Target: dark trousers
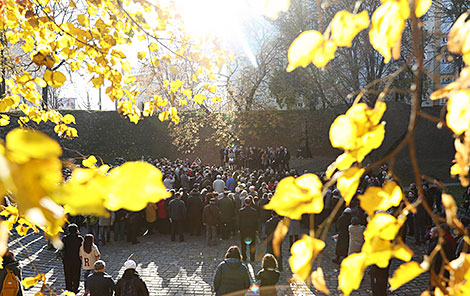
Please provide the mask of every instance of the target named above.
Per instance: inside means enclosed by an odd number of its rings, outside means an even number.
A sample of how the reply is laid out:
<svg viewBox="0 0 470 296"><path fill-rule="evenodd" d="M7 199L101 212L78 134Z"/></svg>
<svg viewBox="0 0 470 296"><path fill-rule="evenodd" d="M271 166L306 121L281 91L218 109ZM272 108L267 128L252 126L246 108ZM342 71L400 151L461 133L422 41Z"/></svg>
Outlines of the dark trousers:
<svg viewBox="0 0 470 296"><path fill-rule="evenodd" d="M247 260L246 251L247 247L249 248L250 254L250 260L253 261L255 260L256 248L256 233L252 233L248 234L241 233L240 235L241 241L241 248L243 260Z"/></svg>
<svg viewBox="0 0 470 296"><path fill-rule="evenodd" d="M137 232L138 230L137 223L128 223L126 229L127 242L130 242L134 244L137 243Z"/></svg>
<svg viewBox="0 0 470 296"><path fill-rule="evenodd" d="M80 261L76 262L70 262L64 261L63 263L64 267L64 271L66 287L66 290L73 292L77 294L80 281L81 264Z"/></svg>
<svg viewBox="0 0 470 296"><path fill-rule="evenodd" d="M199 236L201 233L201 228L202 224L201 217L194 217L189 220L190 224L190 233L191 235L195 235Z"/></svg>
<svg viewBox="0 0 470 296"><path fill-rule="evenodd" d="M179 240L182 241L184 240L183 229L184 228L183 221L185 220L172 220L171 225L171 240L175 242L176 234L180 235L179 236Z"/></svg>
<svg viewBox="0 0 470 296"><path fill-rule="evenodd" d="M157 223L159 231L162 234L169 234L170 232L170 223L168 218L158 218L158 223Z"/></svg>
<svg viewBox="0 0 470 296"><path fill-rule="evenodd" d="M229 221L223 221L220 226L221 235L222 239L228 239L230 235L231 227L231 222Z"/></svg>

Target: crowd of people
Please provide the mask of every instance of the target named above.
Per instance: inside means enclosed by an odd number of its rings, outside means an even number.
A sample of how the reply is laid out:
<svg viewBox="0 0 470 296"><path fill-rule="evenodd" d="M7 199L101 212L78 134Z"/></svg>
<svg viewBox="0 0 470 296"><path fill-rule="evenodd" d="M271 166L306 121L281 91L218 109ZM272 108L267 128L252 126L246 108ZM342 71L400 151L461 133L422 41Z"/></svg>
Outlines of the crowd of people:
<svg viewBox="0 0 470 296"><path fill-rule="evenodd" d="M262 295L276 295L275 286L283 269L282 249L279 256L273 256L272 235L282 218L276 212L263 209L273 196L277 183L283 178L289 176L297 177L307 171L300 173L288 166L288 151L284 147L266 149L237 147L221 151L221 166L203 166L200 160L192 161L180 159L173 161L167 159L145 160L162 170L164 187L171 193L170 197L157 203L149 203L143 211L133 212L122 209L115 212L110 212L108 217L83 216L69 217L68 233L63 237L64 248L57 253L63 260L67 291L78 292L82 269L85 282L85 293L93 295L148 295L148 290L135 269L136 263L131 260L126 261L124 275L116 283L105 272L106 263L100 259L99 247L112 242L126 241L133 244L139 244L138 236L157 232L169 236L174 243L185 241L185 235L198 236L205 234L207 246L214 246L222 240L239 237L239 246L230 247L223 262L216 268L213 287L217 295L247 289L252 284L244 263L249 260L256 261L256 252L265 254L261 268L256 277L262 286L272 286L263 290ZM357 192L347 208L343 206L334 219L336 257L332 261L338 265L349 254L360 252L363 244L363 233L366 227L368 218L360 206L357 195L363 193L371 186L381 186L394 179L385 165L377 174L368 173L362 179ZM407 215L407 221L399 232L404 242L414 236L414 244L418 246L426 242L429 255L437 244L439 236L438 228L420 204L414 213ZM446 239L442 246L447 260L452 260L461 252L470 251L470 247L460 237L453 237L448 225L440 225ZM387 295L389 269L372 266L369 271L373 295ZM426 202L437 215L443 215L440 187L433 183L422 181L422 191ZM331 213L341 199L340 191L333 186L324 195L324 211L314 217L315 225L320 225ZM309 225L308 214L300 220L291 220L287 237L291 246ZM416 184L410 184L405 191L409 202L415 202L419 196ZM431 271L438 274L444 259L439 251L432 262ZM264 166L263 154L274 155L273 161ZM397 215L403 207L403 202L400 206L387 210L390 214ZM79 233L80 227L87 233L84 238ZM266 247L260 249L259 242L266 241ZM116 166L123 163L124 159L116 159ZM467 200L470 200L470 190L466 190ZM462 222L468 225L470 221L463 218ZM132 289L132 294L126 294Z"/></svg>

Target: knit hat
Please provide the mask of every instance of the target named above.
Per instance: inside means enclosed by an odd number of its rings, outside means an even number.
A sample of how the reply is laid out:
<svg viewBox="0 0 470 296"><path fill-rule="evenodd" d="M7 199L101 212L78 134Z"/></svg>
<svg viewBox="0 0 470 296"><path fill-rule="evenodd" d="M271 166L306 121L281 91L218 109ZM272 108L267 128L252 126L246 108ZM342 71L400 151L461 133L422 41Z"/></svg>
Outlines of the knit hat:
<svg viewBox="0 0 470 296"><path fill-rule="evenodd" d="M131 260L127 260L124 264L124 266L126 270L129 269L136 269L136 265L135 261Z"/></svg>

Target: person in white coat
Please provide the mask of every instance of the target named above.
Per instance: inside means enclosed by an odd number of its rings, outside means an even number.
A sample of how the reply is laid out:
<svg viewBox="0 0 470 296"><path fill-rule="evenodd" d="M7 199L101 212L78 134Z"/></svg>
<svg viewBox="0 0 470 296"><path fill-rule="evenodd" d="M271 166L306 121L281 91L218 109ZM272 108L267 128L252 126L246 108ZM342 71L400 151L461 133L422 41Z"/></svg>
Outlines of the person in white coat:
<svg viewBox="0 0 470 296"><path fill-rule="evenodd" d="M364 242L364 238L363 233L365 229L365 226L360 224L359 222L360 222L358 217L352 217L351 221L351 225L349 225L349 246L348 255L361 252L362 246Z"/></svg>

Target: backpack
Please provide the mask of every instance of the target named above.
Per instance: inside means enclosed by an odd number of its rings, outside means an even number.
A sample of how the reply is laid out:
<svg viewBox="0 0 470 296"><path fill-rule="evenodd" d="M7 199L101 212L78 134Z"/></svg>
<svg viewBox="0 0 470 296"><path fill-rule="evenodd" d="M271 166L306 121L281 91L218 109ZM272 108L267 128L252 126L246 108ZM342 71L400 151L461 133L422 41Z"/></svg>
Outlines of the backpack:
<svg viewBox="0 0 470 296"><path fill-rule="evenodd" d="M117 296L138 296L137 288L135 284L134 283L135 279L131 279L127 280L123 280L123 288L120 295Z"/></svg>
<svg viewBox="0 0 470 296"><path fill-rule="evenodd" d="M0 296L15 296L18 294L19 288L19 281L14 273L10 270L6 268L5 267L6 272L1 291Z"/></svg>

